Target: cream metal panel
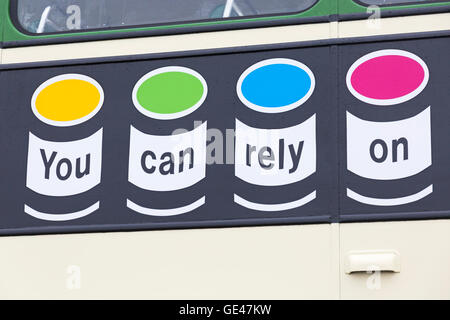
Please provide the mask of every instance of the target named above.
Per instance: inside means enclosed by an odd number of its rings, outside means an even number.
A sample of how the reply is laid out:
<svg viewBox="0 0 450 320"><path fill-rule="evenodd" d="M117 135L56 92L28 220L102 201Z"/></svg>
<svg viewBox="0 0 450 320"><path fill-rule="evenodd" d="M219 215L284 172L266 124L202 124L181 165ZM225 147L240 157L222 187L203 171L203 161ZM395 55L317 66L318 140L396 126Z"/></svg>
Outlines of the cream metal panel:
<svg viewBox="0 0 450 320"><path fill-rule="evenodd" d="M197 50L258 45L327 39L330 35L330 24L326 23L304 25L276 27L214 32L196 33L181 35L161 36L115 40L100 41L79 43L51 45L7 49L4 53L4 64L73 59L94 58L110 56L117 56Z"/></svg>
<svg viewBox="0 0 450 320"><path fill-rule="evenodd" d="M450 30L450 13L388 18L382 18L378 24L372 20L364 20L300 25L213 32L139 38L75 43L4 49L2 63L6 64L73 59L94 58L109 56L117 56L154 53L210 49L292 42L318 40L324 40L338 37L342 38L386 35L393 34Z"/></svg>
<svg viewBox="0 0 450 320"><path fill-rule="evenodd" d="M385 18L377 20L372 19L352 21L339 22L339 37L342 38L361 37L370 36L379 36L391 34L413 33L439 31L442 30L450 30L450 13L443 13L437 14L397 17L393 18Z"/></svg>
<svg viewBox="0 0 450 320"><path fill-rule="evenodd" d="M428 221L413 221L340 224L341 298L346 299L450 299L450 220L430 220ZM398 254L399 272L385 272L370 274L365 272L346 274L344 268L348 258L348 254L356 251L387 252L392 251ZM368 265L369 269L376 269L375 265Z"/></svg>
<svg viewBox="0 0 450 320"><path fill-rule="evenodd" d="M26 298L61 299L93 298L220 299L262 299L339 298L338 225L325 224L320 225L238 228L142 232L6 237L0 238L0 299Z"/></svg>

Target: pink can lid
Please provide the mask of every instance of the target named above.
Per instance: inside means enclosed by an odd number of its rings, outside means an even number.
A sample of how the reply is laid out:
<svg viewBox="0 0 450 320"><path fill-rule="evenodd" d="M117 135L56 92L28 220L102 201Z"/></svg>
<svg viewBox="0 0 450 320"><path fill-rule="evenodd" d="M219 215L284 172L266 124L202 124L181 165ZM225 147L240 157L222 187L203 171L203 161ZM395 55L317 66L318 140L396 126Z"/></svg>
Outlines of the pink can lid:
<svg viewBox="0 0 450 320"><path fill-rule="evenodd" d="M426 86L429 78L429 74L427 66L424 61L417 56L409 52L400 50L381 50L366 55L356 61L349 70L347 76L347 86L352 94L360 100L370 104L379 105L395 105L410 100L419 94Z"/></svg>

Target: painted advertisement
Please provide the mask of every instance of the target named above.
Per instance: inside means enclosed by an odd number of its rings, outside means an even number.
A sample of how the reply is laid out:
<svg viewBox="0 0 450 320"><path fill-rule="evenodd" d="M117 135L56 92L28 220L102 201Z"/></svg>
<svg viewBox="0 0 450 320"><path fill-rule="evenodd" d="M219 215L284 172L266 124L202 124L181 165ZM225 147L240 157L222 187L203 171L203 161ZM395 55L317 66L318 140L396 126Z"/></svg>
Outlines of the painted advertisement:
<svg viewBox="0 0 450 320"><path fill-rule="evenodd" d="M265 225L450 217L450 200L446 193L450 188L450 150L446 140L450 135L449 74L450 60L441 58L440 52L450 52L448 37L400 41L343 44L336 46L298 47L294 45L272 49L239 50L171 57L141 57L84 63L56 63L43 67L35 64L0 68L0 117L2 158L0 235L29 234Z"/></svg>

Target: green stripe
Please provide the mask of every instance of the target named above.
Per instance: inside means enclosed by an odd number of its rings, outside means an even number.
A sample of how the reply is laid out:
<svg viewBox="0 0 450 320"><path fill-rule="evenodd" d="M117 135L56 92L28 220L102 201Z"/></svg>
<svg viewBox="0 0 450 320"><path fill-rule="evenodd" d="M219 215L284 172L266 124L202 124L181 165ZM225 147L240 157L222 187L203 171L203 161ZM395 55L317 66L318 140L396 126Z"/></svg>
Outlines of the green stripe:
<svg viewBox="0 0 450 320"><path fill-rule="evenodd" d="M88 31L66 34L57 34L41 36L31 36L20 33L14 26L9 16L9 4L11 0L0 0L0 17L4 24L4 42L15 41L20 41L34 39L43 39L67 37L85 35L96 35L119 34L124 32L137 31L163 30L165 29L169 30L173 28L184 28L202 26L225 25L235 23L235 20L209 21L193 23L183 23L171 25L147 27L129 28L99 31ZM358 4L351 0L321 0L311 8L302 13L267 17L251 18L237 20L240 22L265 21L271 21L290 18L313 17L325 16L338 14L366 13L366 7ZM381 10L395 10L411 8L419 8L434 7L446 5L450 5L450 1L444 2L409 5L382 7Z"/></svg>

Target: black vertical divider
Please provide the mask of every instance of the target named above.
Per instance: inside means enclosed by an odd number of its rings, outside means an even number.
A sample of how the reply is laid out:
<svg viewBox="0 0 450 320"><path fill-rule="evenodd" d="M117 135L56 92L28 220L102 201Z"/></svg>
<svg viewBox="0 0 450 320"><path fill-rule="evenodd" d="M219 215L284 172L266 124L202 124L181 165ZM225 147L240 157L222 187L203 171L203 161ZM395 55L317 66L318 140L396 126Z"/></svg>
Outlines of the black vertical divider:
<svg viewBox="0 0 450 320"><path fill-rule="evenodd" d="M341 132L342 128L340 124L341 115L340 114L340 90L341 74L340 51L340 46L333 43L330 47L330 58L334 67L332 69L333 75L334 83L331 87L331 95L333 98L333 106L336 111L336 133L335 135L337 143L332 145L335 149L336 155L336 186L335 194L337 198L336 202L337 202L336 210L332 214L332 222L340 222L341 206L340 193L342 188L341 185L340 172L342 163L341 162L341 154L346 151L343 147L341 137Z"/></svg>

